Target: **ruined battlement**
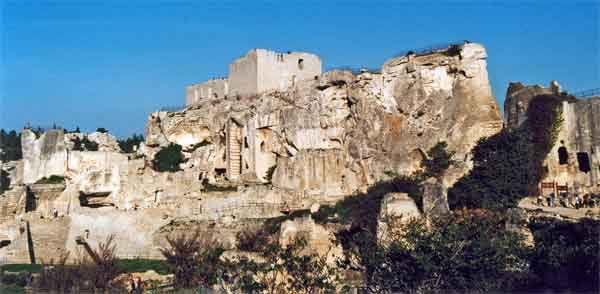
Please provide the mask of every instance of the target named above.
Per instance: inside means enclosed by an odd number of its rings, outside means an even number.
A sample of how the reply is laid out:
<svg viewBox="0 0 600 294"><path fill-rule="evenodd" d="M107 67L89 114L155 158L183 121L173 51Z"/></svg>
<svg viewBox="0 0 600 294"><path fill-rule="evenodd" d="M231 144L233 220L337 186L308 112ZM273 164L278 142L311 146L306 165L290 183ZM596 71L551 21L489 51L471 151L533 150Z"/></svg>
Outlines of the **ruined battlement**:
<svg viewBox="0 0 600 294"><path fill-rule="evenodd" d="M204 99L224 98L228 96L235 96L246 97L274 90L284 90L292 86L297 82L302 80L313 79L321 74L321 59L316 55L304 52L295 52L281 53L265 49L252 49L244 56L237 59L229 65L229 78L212 79L203 83L191 85L186 88L186 106L195 105Z"/></svg>

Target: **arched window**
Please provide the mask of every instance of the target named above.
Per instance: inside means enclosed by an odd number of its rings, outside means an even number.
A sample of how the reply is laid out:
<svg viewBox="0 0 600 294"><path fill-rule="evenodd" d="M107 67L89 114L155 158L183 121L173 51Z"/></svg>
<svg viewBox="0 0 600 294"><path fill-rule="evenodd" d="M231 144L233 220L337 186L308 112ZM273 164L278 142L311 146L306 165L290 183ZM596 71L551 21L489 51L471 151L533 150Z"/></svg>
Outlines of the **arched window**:
<svg viewBox="0 0 600 294"><path fill-rule="evenodd" d="M577 157L579 168L580 171L586 173L590 171L591 169L590 163L589 156L587 152L579 152L578 154L577 152Z"/></svg>
<svg viewBox="0 0 600 294"><path fill-rule="evenodd" d="M559 164L561 165L565 165L568 164L568 153L566 147L563 146L558 149Z"/></svg>
<svg viewBox="0 0 600 294"><path fill-rule="evenodd" d="M301 70L304 68L303 59L299 59L298 62L298 68Z"/></svg>

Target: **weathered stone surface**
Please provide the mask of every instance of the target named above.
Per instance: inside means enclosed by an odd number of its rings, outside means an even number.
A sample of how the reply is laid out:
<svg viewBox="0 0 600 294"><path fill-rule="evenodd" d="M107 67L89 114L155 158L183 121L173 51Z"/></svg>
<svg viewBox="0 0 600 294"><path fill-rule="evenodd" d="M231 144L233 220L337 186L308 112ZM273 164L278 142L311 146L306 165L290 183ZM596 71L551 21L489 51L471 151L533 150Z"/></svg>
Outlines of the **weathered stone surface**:
<svg viewBox="0 0 600 294"><path fill-rule="evenodd" d="M443 215L449 213L449 206L447 196L447 188L439 179L431 178L423 183L423 211L425 215L432 216L438 216Z"/></svg>
<svg viewBox="0 0 600 294"><path fill-rule="evenodd" d="M63 130L53 129L46 132L37 138L35 133L28 129L24 129L21 134L24 168L23 182L26 184L32 184L44 177L48 177L55 175L64 176L67 168L67 151L64 140L64 134Z"/></svg>
<svg viewBox="0 0 600 294"><path fill-rule="evenodd" d="M332 203L389 177L386 172L408 175L419 169L426 150L445 140L458 163L442 178L442 187L450 185L472 166L466 155L479 138L495 134L502 126L502 121L488 82L485 50L481 45L465 43L454 53L438 51L418 56L413 55L394 58L384 64L380 73L364 71L357 75L347 71L332 71L316 77L266 76L262 81L265 88L256 95L218 99L198 99L185 110L174 112L161 111L150 115L146 124L146 141L135 154L121 154L112 135L99 133L87 134L89 139L98 143L101 151L73 151L71 139L85 134L63 134L61 130L52 130L38 138L29 130L23 132L23 183L32 184L44 176L57 175L66 177L66 188L58 196L48 197L47 207L56 209L69 220L63 224L68 230L64 248L75 250L74 238L86 230L90 231L90 242L96 244L110 234L117 234L119 255L127 256L138 253L149 257L159 257L158 248L164 245L165 234L189 231L191 224L177 228L177 223L194 224L207 232L219 231L218 240L230 248L235 244L235 234L244 229L247 222L280 216L285 212ZM158 172L151 168L156 152L172 143L182 145L184 161L177 172ZM327 231L310 221L287 223L284 235L291 236L306 229L311 231L311 243L324 239ZM406 209L416 213L414 203L405 199L395 199L385 203L385 212L394 216L395 211ZM430 190L427 208L438 210L448 206L437 203L445 194L436 183ZM15 236L14 252L28 252ZM272 88L272 81L284 81L285 85ZM39 217L42 211L31 211L25 215Z"/></svg>

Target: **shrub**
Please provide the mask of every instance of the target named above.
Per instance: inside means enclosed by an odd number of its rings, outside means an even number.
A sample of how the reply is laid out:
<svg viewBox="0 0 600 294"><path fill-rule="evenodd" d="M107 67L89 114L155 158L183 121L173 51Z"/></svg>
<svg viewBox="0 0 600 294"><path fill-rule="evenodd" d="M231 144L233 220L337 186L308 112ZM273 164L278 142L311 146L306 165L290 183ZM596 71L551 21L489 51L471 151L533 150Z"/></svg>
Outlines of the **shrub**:
<svg viewBox="0 0 600 294"><path fill-rule="evenodd" d="M432 219L431 228L426 225L425 220L413 220L403 225L390 244L376 243L373 234L364 231L350 236L350 242L356 246L345 251L346 259L340 264L347 269L358 269L362 271L367 289L372 293L486 293L496 291L508 291L521 288L521 281L526 280L529 274L526 265L527 249L523 244L523 237L519 235L505 230L502 216L488 213L484 211L461 211L451 215Z"/></svg>
<svg viewBox="0 0 600 294"><path fill-rule="evenodd" d="M119 147L120 147L123 152L128 153L133 153L134 151L134 147L139 146L139 144L145 140L142 134L133 134L132 136L127 138L124 140L118 140Z"/></svg>
<svg viewBox="0 0 600 294"><path fill-rule="evenodd" d="M4 162L18 160L22 159L21 134L13 130L7 133L4 129L0 129L0 148L3 152L0 152L0 161Z"/></svg>
<svg viewBox="0 0 600 294"><path fill-rule="evenodd" d="M160 249L161 252L166 259L166 263L175 276L174 286L179 289L186 289L200 287L209 287L215 284L218 280L220 265L220 258L224 250L213 241L200 238L200 232L196 231L193 235L187 236L182 234L174 238L168 237L166 239L169 247Z"/></svg>
<svg viewBox="0 0 600 294"><path fill-rule="evenodd" d="M277 166L276 164L272 166L267 170L264 178L265 180L266 181L270 183L272 180L273 175L275 170Z"/></svg>
<svg viewBox="0 0 600 294"><path fill-rule="evenodd" d="M253 231L240 231L236 236L237 242L237 246L238 250L259 252L265 250L268 243L270 239L271 234L263 228Z"/></svg>
<svg viewBox="0 0 600 294"><path fill-rule="evenodd" d="M531 288L550 288L555 290L598 293L600 289L600 278L598 274L600 270L600 235L600 220L585 218L577 222L570 222L548 217L535 217L530 220L530 225L536 245L530 259L532 271L541 278L539 282Z"/></svg>
<svg viewBox="0 0 600 294"><path fill-rule="evenodd" d="M83 139L79 139L79 137L75 137L71 140L73 143L73 150L76 151L98 151L98 147L99 145L95 142L89 140L87 136L84 136Z"/></svg>
<svg viewBox="0 0 600 294"><path fill-rule="evenodd" d="M96 132L104 133L108 133L108 130L102 127L98 128L97 127Z"/></svg>
<svg viewBox="0 0 600 294"><path fill-rule="evenodd" d="M159 260L145 259L137 258L135 259L121 259L117 260L117 264L119 268L128 273L137 272L145 272L149 270L153 270L158 273L165 275L170 273L167 263L165 261Z"/></svg>
<svg viewBox="0 0 600 294"><path fill-rule="evenodd" d="M163 172L174 172L180 170L179 164L183 162L182 147L177 144L171 143L166 147L161 149L155 156L152 162L155 170Z"/></svg>
<svg viewBox="0 0 600 294"><path fill-rule="evenodd" d="M339 281L339 275L335 268L328 265L325 258L312 254L300 254L307 244L304 239L297 239L284 248L275 241L269 243L261 253L259 259L242 258L238 261L227 262L227 275L234 287L234 292L249 293L335 293L336 287L335 282Z"/></svg>
<svg viewBox="0 0 600 294"><path fill-rule="evenodd" d="M6 171L2 170L0 170L0 194L1 194L10 187L10 183L11 183L9 176L9 175Z"/></svg>
<svg viewBox="0 0 600 294"><path fill-rule="evenodd" d="M424 170L424 178L435 177L439 177L455 162L451 159L454 155L454 152L449 152L446 150L447 146L446 142L443 141L438 143L427 152L428 158L422 159L421 165Z"/></svg>
<svg viewBox="0 0 600 294"><path fill-rule="evenodd" d="M44 177L35 182L37 183L35 184L64 184L65 182L65 178L62 176L56 175L52 175L49 177Z"/></svg>

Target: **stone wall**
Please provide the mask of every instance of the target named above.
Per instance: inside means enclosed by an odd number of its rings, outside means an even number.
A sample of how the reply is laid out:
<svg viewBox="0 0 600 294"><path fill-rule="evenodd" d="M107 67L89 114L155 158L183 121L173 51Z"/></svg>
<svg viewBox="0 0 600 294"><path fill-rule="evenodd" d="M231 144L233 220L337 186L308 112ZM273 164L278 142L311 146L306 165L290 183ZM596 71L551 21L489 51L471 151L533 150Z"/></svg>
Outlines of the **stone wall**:
<svg viewBox="0 0 600 294"><path fill-rule="evenodd" d="M257 81L258 73L258 55L257 50L251 50L244 56L236 60L229 65L229 78L230 96L248 96L257 94L259 90Z"/></svg>
<svg viewBox="0 0 600 294"><path fill-rule="evenodd" d="M213 79L202 83L189 86L186 89L186 106L197 105L201 100L214 99L221 99L225 97L229 94L229 81L225 78L221 78L217 79Z"/></svg>

